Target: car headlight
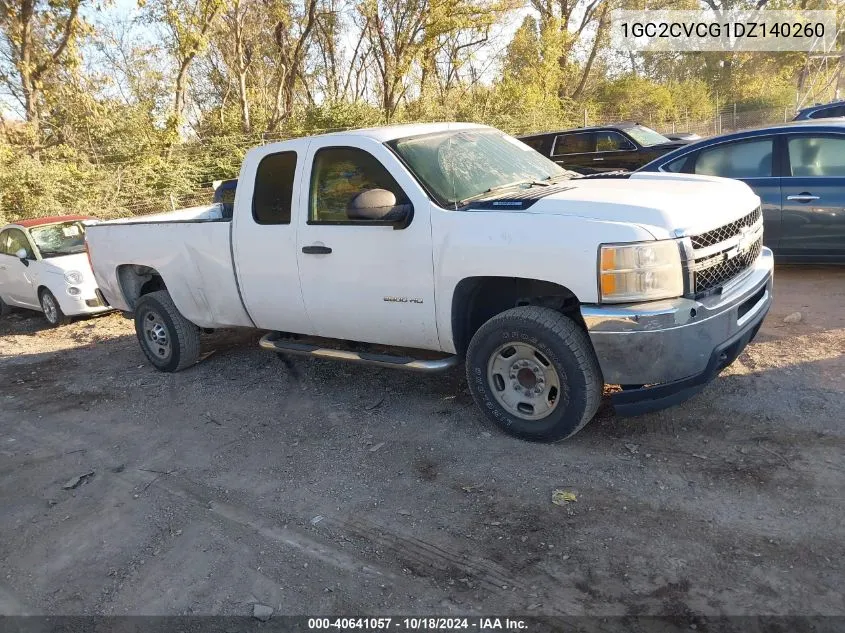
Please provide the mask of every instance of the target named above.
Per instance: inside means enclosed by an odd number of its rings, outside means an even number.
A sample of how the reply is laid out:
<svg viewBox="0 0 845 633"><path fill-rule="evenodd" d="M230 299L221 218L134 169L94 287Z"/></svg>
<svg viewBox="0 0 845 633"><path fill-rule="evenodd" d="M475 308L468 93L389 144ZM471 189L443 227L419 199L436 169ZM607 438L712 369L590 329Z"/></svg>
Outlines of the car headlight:
<svg viewBox="0 0 845 633"><path fill-rule="evenodd" d="M67 283L72 285L81 283L83 279L82 273L78 271L69 271L64 274L64 278Z"/></svg>
<svg viewBox="0 0 845 633"><path fill-rule="evenodd" d="M607 244L599 246L599 279L600 301L611 303L644 301L662 299L681 296L684 291L684 286L680 244L674 240L617 245Z"/></svg>

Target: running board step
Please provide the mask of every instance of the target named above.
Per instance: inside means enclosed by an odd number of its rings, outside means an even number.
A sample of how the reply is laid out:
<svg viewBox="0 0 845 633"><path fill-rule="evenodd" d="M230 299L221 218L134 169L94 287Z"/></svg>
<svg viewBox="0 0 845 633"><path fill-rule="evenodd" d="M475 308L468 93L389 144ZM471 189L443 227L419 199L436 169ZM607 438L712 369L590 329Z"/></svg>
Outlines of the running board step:
<svg viewBox="0 0 845 633"><path fill-rule="evenodd" d="M259 344L262 348L278 352L339 360L423 372L437 372L444 371L458 365L458 357L454 355L431 359L423 359L406 356L401 356L331 348L312 343L284 338L277 332L270 332L261 338Z"/></svg>

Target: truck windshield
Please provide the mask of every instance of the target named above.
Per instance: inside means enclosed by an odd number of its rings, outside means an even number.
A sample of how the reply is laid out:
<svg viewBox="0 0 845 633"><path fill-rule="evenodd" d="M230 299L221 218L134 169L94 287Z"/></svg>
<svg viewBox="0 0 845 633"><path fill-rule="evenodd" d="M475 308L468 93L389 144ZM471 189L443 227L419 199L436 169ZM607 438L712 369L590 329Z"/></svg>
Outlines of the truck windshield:
<svg viewBox="0 0 845 633"><path fill-rule="evenodd" d="M571 174L523 143L496 130L468 129L398 139L388 143L440 205L445 207L460 206L469 200L481 197L486 193L511 186L530 185Z"/></svg>
<svg viewBox="0 0 845 633"><path fill-rule="evenodd" d="M638 125L629 128L625 128L625 132L627 133L643 146L648 147L665 143L670 143L671 140L659 133L645 126Z"/></svg>
<svg viewBox="0 0 845 633"><path fill-rule="evenodd" d="M30 229L30 234L38 248L43 258L47 258L81 253L85 251L85 228L82 222L75 221L47 225Z"/></svg>

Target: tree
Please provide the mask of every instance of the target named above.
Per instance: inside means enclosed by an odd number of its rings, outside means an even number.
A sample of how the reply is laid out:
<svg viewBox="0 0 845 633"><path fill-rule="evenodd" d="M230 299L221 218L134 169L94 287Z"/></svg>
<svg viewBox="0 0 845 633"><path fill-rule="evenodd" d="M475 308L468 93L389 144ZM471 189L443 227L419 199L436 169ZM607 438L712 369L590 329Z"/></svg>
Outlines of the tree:
<svg viewBox="0 0 845 633"><path fill-rule="evenodd" d="M27 120L39 137L45 84L62 64L70 63L74 40L83 25L79 13L82 0L0 0L0 80L22 107Z"/></svg>
<svg viewBox="0 0 845 633"><path fill-rule="evenodd" d="M224 58L228 66L235 74L242 128L244 132L251 132L250 103L247 86L247 72L253 60L252 43L247 32L253 11L253 5L247 0L230 0L229 5L222 15L223 30L223 38L231 43Z"/></svg>
<svg viewBox="0 0 845 633"><path fill-rule="evenodd" d="M139 0L139 5L144 8L149 16L165 28L167 46L176 64L173 92L173 109L169 124L170 131L177 133L183 121L186 104L187 85L190 67L198 55L205 51L213 25L223 6L223 0Z"/></svg>
<svg viewBox="0 0 845 633"><path fill-rule="evenodd" d="M305 0L303 15L297 16L287 7L281 7L277 10L274 37L277 48L279 71L273 111L270 121L270 128L275 129L280 125L281 121L290 117L294 106L296 84L303 71L303 63L308 51L311 36L317 17L318 0Z"/></svg>

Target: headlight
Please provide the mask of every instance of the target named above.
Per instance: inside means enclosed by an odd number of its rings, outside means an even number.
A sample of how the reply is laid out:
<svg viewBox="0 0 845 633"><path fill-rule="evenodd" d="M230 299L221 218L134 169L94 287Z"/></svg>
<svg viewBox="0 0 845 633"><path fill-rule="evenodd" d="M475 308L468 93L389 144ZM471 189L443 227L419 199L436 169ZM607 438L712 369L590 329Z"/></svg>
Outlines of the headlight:
<svg viewBox="0 0 845 633"><path fill-rule="evenodd" d="M64 274L65 281L69 284L79 284L83 281L83 276L81 272L77 271L69 271Z"/></svg>
<svg viewBox="0 0 845 633"><path fill-rule="evenodd" d="M669 240L622 245L601 245L599 255L600 302L631 302L661 299L682 296L684 289L680 247L678 241Z"/></svg>

